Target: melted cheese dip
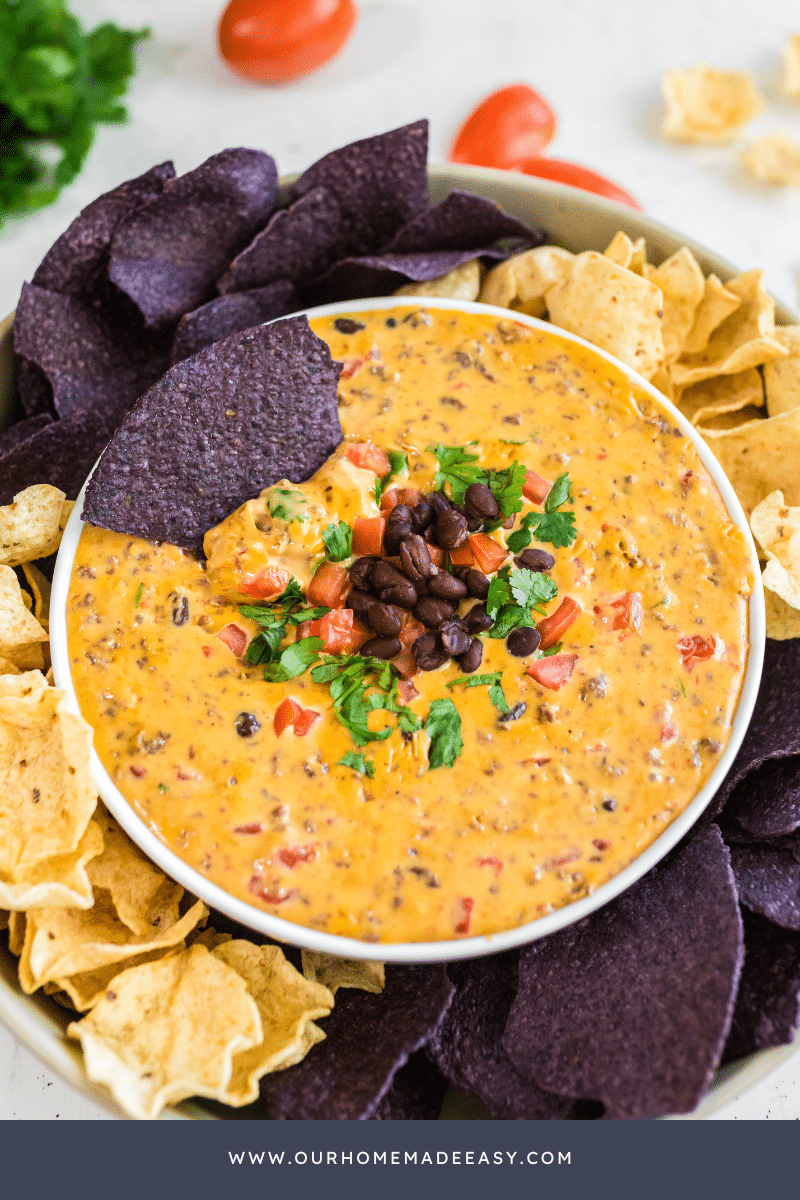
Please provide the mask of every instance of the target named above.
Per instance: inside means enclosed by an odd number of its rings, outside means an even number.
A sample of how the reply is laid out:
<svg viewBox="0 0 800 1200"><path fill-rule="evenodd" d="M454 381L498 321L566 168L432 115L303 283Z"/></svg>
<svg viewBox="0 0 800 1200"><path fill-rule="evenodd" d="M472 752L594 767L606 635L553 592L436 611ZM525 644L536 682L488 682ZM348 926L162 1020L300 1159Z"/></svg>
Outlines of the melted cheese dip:
<svg viewBox="0 0 800 1200"><path fill-rule="evenodd" d="M548 614L569 594L584 610L564 636L563 652L578 655L569 681L556 691L538 685L502 641L484 637L481 673L500 671L508 706L525 703L523 716L502 725L484 687L445 686L463 674L454 661L413 678L419 695L408 704L424 723L433 699L451 697L461 715L464 749L452 768L428 769L425 733L356 746L332 709L329 688L305 674L286 683L265 683L262 666L246 667L216 634L231 620L256 633L206 566L178 549L86 527L76 556L67 613L72 674L83 715L93 725L98 755L132 807L174 852L222 888L258 907L308 927L373 942L427 941L504 931L587 895L630 863L684 809L709 777L729 736L747 656L747 600L753 580L749 552L693 447L658 406L599 356L544 332L482 315L422 308L403 316L380 311L355 314L363 328L345 335L330 316L312 324L346 366L339 387L344 439L402 450L409 456L409 475L398 484L431 491L437 462L426 446L475 444L481 467L504 468L516 459L548 481L569 470L578 538L569 548L553 550L559 595ZM310 512L281 531L284 559L304 585L324 551L319 526L376 512L370 472L343 470L340 453L308 483L296 486ZM287 695L323 715L306 736L274 732L273 714ZM616 629L601 615L622 592L641 595L642 629ZM715 645L712 659L685 662L677 643L694 635ZM374 761L374 779L336 763L354 749ZM236 729L242 712L254 715L261 728L245 738ZM369 719L375 730L396 718L377 711Z"/></svg>

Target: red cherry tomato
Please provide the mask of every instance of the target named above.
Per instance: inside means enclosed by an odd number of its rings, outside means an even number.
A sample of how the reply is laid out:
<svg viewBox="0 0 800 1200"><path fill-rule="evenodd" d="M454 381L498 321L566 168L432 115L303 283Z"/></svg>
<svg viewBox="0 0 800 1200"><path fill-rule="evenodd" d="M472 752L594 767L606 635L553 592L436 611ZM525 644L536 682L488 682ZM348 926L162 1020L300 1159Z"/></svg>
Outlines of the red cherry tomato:
<svg viewBox="0 0 800 1200"><path fill-rule="evenodd" d="M599 195L628 206L638 211L643 211L641 205L626 191L612 181L597 173L580 165L547 157L535 157L516 163L515 169L526 174L555 181Z"/></svg>
<svg viewBox="0 0 800 1200"><path fill-rule="evenodd" d="M527 84L514 84L496 91L484 99L467 118L456 134L449 161L505 169L514 168L519 162L540 154L551 141L556 128L556 116L549 104Z"/></svg>
<svg viewBox="0 0 800 1200"><path fill-rule="evenodd" d="M221 17L218 29L218 41L221 55L232 69L249 79L268 84L286 83L301 77L326 63L340 50L352 31L358 13L352 0L231 0Z"/></svg>

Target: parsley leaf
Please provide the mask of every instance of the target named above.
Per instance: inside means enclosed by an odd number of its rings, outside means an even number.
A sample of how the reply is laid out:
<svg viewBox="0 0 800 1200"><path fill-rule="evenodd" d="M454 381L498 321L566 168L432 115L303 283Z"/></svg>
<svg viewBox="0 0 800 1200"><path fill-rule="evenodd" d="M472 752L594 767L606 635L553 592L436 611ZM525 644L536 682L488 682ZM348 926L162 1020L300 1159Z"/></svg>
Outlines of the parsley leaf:
<svg viewBox="0 0 800 1200"><path fill-rule="evenodd" d="M493 673L480 675L463 676L446 684L448 688L461 684L466 687L489 686L488 696L490 701L501 715L510 711L501 685L502 671Z"/></svg>
<svg viewBox="0 0 800 1200"><path fill-rule="evenodd" d="M322 638L311 637L292 644L283 651L277 661L268 663L264 670L264 679L271 682L285 682L301 675L319 658L319 651L323 648L324 642Z"/></svg>
<svg viewBox="0 0 800 1200"><path fill-rule="evenodd" d="M433 454L438 458L439 468L435 475L435 485L438 490L444 490L446 484L450 485L450 497L454 504L463 504L466 488L474 483L485 483L486 476L482 469L477 465L478 455L469 452L463 447L446 446L437 443L426 448L428 452Z"/></svg>
<svg viewBox="0 0 800 1200"><path fill-rule="evenodd" d="M364 755L353 751L348 751L344 755L336 764L348 767L360 774L373 778L375 774L375 765L372 760L366 759Z"/></svg>
<svg viewBox="0 0 800 1200"><path fill-rule="evenodd" d="M333 562L338 562L350 557L352 553L352 529L345 521L334 524L330 523L321 535L327 551L329 559Z"/></svg>
<svg viewBox="0 0 800 1200"><path fill-rule="evenodd" d="M431 741L428 754L429 770L444 766L451 767L463 750L463 741L461 735L461 718L451 699L445 698L432 701L429 714L425 726L425 731Z"/></svg>

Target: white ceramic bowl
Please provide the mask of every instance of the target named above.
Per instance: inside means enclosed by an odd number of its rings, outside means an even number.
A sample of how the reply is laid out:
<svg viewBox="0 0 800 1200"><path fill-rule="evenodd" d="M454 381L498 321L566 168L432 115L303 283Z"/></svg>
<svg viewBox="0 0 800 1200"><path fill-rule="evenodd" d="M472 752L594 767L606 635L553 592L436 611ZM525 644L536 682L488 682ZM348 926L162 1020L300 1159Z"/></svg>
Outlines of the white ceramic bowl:
<svg viewBox="0 0 800 1200"><path fill-rule="evenodd" d="M233 920L276 939L338 956L407 963L450 960L496 953L548 935L592 913L636 882L671 850L701 816L729 770L749 724L760 681L765 638L764 591L756 585L749 601L750 651L730 739L710 779L682 813L630 865L590 895L524 925L487 936L432 942L384 943L375 944L322 932L267 913L221 889L171 851L128 804L93 750L92 771L105 804L136 844L171 877L214 909L222 911ZM543 331L568 345L579 345L623 370L630 380L663 407L691 441L719 489L728 512L748 540L754 577L758 578L758 558L745 514L728 480L703 439L680 412L642 377L583 339L537 319L515 312L514 320ZM82 491L65 531L55 568L50 609L50 646L56 684L68 692L72 709L80 711L72 682L66 625L66 607L73 563L82 530ZM373 309L402 310L423 307L485 315L489 320L508 319L509 310L476 303L440 299L384 297L372 300L350 301L308 310L308 317L343 314L354 315Z"/></svg>
<svg viewBox="0 0 800 1200"><path fill-rule="evenodd" d="M524 222L543 224L549 240L575 251L587 249L603 250L618 230L624 230L631 238L646 237L649 260L659 262L684 245L690 248L705 272L714 272L724 281L740 272L737 267L688 237L668 228L640 213L593 195L552 182L487 168L446 165L429 167L429 195L432 203L440 202L453 189L469 190L496 201ZM28 997L21 992L16 977L16 960L6 952L0 952L0 1019L53 1070L114 1116L122 1115L108 1092L86 1079L78 1046L65 1037L69 1015L52 1001L40 995ZM702 1119L776 1069L795 1048L785 1046L753 1054L720 1070L699 1107L684 1119ZM0 322L0 427L7 421L11 405L12 386L11 355L12 315ZM190 1120L212 1116L202 1101L182 1104L174 1115ZM775 305L778 324L792 324L799 318L782 304ZM282 192L285 199L291 179L284 180Z"/></svg>

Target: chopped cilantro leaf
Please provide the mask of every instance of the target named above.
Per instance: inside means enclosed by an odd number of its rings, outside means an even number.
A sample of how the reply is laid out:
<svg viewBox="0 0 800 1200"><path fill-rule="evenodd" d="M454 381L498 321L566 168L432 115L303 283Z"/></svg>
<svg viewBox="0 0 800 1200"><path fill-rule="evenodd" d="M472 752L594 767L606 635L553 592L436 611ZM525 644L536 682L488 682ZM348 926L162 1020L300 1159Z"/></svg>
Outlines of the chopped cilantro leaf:
<svg viewBox="0 0 800 1200"><path fill-rule="evenodd" d="M558 476L549 491L544 504L544 509L545 513L549 514L553 513L566 502L571 499L571 486L568 473L564 473Z"/></svg>
<svg viewBox="0 0 800 1200"><path fill-rule="evenodd" d="M245 655L245 662L251 665L256 665L267 662L271 662L278 657L281 643L285 635L286 628L284 624L277 622L271 626L263 628L248 644Z"/></svg>
<svg viewBox="0 0 800 1200"><path fill-rule="evenodd" d="M527 473L526 467L515 459L509 467L499 471L491 470L487 472L487 483L504 517L508 517L519 511L522 506L522 489ZM500 520L496 524L503 524ZM489 528L485 523L484 528Z"/></svg>
<svg viewBox="0 0 800 1200"><path fill-rule="evenodd" d="M384 491L393 477L406 471L408 467L408 458L405 453L397 450L389 449L386 454L390 464L390 470L376 482L375 488L376 502L380 503L380 499Z"/></svg>
<svg viewBox="0 0 800 1200"><path fill-rule="evenodd" d="M512 604L506 604L499 610L493 626L488 632L489 638L500 639L507 637L512 630L518 627L531 627L533 623L528 608Z"/></svg>
<svg viewBox="0 0 800 1200"><path fill-rule="evenodd" d="M563 642L559 642L554 645L546 649L539 652L536 657L539 658L543 658L558 654L562 651L563 646Z"/></svg>
<svg viewBox="0 0 800 1200"><path fill-rule="evenodd" d="M462 751L463 745L461 734L461 718L451 699L445 698L432 701L429 714L425 726L425 731L431 741L428 754L429 770L444 766L451 767Z"/></svg>
<svg viewBox="0 0 800 1200"><path fill-rule="evenodd" d="M450 682L445 686L449 688L461 684L466 687L489 686L489 700L501 715L507 713L509 709L501 684L502 671L488 674L464 676Z"/></svg>
<svg viewBox="0 0 800 1200"><path fill-rule="evenodd" d="M515 601L520 605L535 608L553 599L557 595L558 589L554 581L548 576L541 572L535 572L522 568L511 572L508 582L511 593Z"/></svg>
<svg viewBox="0 0 800 1200"><path fill-rule="evenodd" d="M531 526L537 524L543 514L536 512L528 512L521 520L519 528L507 537L507 546L515 554L529 546L532 540Z"/></svg>
<svg viewBox="0 0 800 1200"><path fill-rule="evenodd" d="M557 587L550 577L542 573L521 569L503 568L491 582L486 602L487 612L496 622L488 634L493 638L504 638L517 626L531 626L530 609L534 608L541 612L540 605L554 598L557 593Z"/></svg>
<svg viewBox="0 0 800 1200"><path fill-rule="evenodd" d="M138 608L140 602L144 591L145 584L142 581L139 586L136 593L135 602L135 608Z"/></svg>
<svg viewBox="0 0 800 1200"><path fill-rule="evenodd" d="M303 610L297 613L293 613L287 617L287 623L295 625L316 620L327 614L332 610L327 606L319 606L309 609Z"/></svg>
<svg viewBox="0 0 800 1200"><path fill-rule="evenodd" d="M333 562L339 562L351 556L352 552L352 529L347 523L342 521L338 525L330 523L321 535L327 551L329 559Z"/></svg>
<svg viewBox="0 0 800 1200"><path fill-rule="evenodd" d="M308 519L308 514L302 509L307 503L306 497L300 492L294 489L275 487L270 490L267 500L268 511L273 518L289 523L296 521L303 522Z"/></svg>
<svg viewBox="0 0 800 1200"><path fill-rule="evenodd" d="M265 680L272 682L285 682L301 675L319 658L319 651L323 648L324 642L322 638L311 637L292 644L282 652L277 662L269 662L264 670Z"/></svg>
<svg viewBox="0 0 800 1200"><path fill-rule="evenodd" d="M169 789L168 785L159 782L158 787L159 791L163 793L168 791Z"/></svg>
<svg viewBox="0 0 800 1200"><path fill-rule="evenodd" d="M502 606L508 602L510 598L510 592L507 580L507 573L499 573L490 583L486 601L486 606L487 612L490 617L494 618Z"/></svg>
<svg viewBox="0 0 800 1200"><path fill-rule="evenodd" d="M464 447L445 446L441 444L427 446L427 452L434 454L439 461L439 468L435 475L435 485L438 490L444 490L446 484L450 486L450 497L454 504L463 504L466 488L474 483L485 483L486 476L482 469L477 465L478 455L467 451Z"/></svg>
<svg viewBox="0 0 800 1200"><path fill-rule="evenodd" d="M364 755L351 751L347 751L342 758L336 764L348 767L360 774L373 778L375 774L375 765L372 760L366 759Z"/></svg>
<svg viewBox="0 0 800 1200"><path fill-rule="evenodd" d="M515 554L529 546L534 535L539 542L549 542L558 548L570 546L576 539L575 520L575 512L557 512L558 508L571 499L571 486L568 473L564 473L555 480L545 500L543 512L529 512L522 518L519 529L513 532L507 539L508 548Z"/></svg>
<svg viewBox="0 0 800 1200"><path fill-rule="evenodd" d="M536 514L540 519L536 528L536 539L541 542L551 542L556 548L566 547L572 544L577 538L577 533L575 529L575 514L571 511L548 514Z"/></svg>

